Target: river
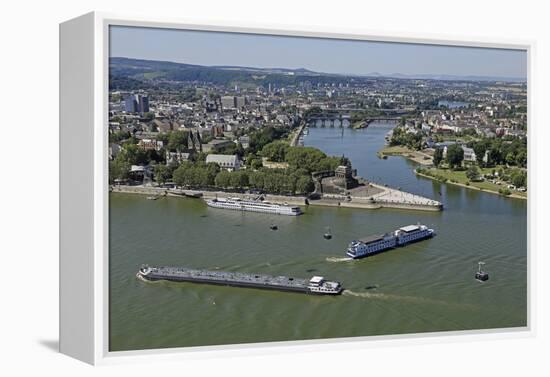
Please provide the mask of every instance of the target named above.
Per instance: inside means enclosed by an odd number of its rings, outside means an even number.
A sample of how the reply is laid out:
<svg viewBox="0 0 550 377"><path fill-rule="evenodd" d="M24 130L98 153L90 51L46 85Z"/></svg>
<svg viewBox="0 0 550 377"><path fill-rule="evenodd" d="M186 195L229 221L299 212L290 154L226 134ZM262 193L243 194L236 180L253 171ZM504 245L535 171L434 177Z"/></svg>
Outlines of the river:
<svg viewBox="0 0 550 377"><path fill-rule="evenodd" d="M438 102L438 106L443 106L448 108L449 109L456 109L468 107L470 104L466 102L457 101L453 101L441 100Z"/></svg>
<svg viewBox="0 0 550 377"><path fill-rule="evenodd" d="M442 201L446 209L438 213L384 209L372 210L342 208L308 207L300 217L286 217L211 209L198 199L162 198L153 202L140 195L110 193L110 351L190 346L277 341L525 326L527 315L527 202L443 184L415 176L412 163L400 157L393 157L383 160L375 157L392 125L372 123L367 129L311 128L304 145L317 147L329 154L349 156L359 174L369 179ZM142 263L303 277L322 275L331 280L341 281L347 290L342 296L332 297L238 288L167 282L145 283L135 278L136 271ZM345 250L349 240L390 230L419 221L434 227L438 233L435 238L360 260L345 260ZM491 279L485 283L478 283L473 276L479 260L484 260ZM326 226L330 226L334 239L326 241L322 236ZM279 231L269 230L270 223L277 223Z"/></svg>

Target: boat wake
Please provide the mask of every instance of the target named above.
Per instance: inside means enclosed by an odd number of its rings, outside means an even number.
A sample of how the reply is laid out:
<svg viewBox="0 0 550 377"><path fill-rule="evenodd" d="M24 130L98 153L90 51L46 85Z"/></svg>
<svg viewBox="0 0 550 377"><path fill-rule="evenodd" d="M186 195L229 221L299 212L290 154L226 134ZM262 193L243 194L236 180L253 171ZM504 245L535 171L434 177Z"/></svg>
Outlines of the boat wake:
<svg viewBox="0 0 550 377"><path fill-rule="evenodd" d="M141 275L139 273L135 275L137 279L147 283L160 283L163 281L161 280L150 280L145 278Z"/></svg>
<svg viewBox="0 0 550 377"><path fill-rule="evenodd" d="M380 293L360 292L356 292L349 290L344 290L341 295L349 296L372 299L375 299L391 301L396 301L412 303L425 304L434 304L452 306L457 306L463 308L469 308L474 306L467 304L463 304L453 303L437 300L422 297L410 296L405 296L388 294Z"/></svg>
<svg viewBox="0 0 550 377"><path fill-rule="evenodd" d="M332 263L340 262L344 262L352 260L352 258L348 257L327 257L326 260L328 262L334 262Z"/></svg>
<svg viewBox="0 0 550 377"><path fill-rule="evenodd" d="M342 292L342 294L346 296L350 296L366 298L388 299L389 297L382 293L359 292L355 292L347 289Z"/></svg>

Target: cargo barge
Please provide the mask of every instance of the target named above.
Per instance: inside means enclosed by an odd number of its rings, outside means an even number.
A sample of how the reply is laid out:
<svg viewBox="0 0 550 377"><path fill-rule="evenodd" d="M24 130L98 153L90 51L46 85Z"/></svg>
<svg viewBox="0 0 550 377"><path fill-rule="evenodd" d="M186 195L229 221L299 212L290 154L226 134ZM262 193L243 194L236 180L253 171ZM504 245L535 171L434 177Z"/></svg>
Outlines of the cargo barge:
<svg viewBox="0 0 550 377"><path fill-rule="evenodd" d="M399 246L403 246L409 243L415 242L432 237L436 232L424 225L418 224L416 225L408 225L391 232L379 235L375 235L361 240L354 240L349 243L346 254L354 259L361 258L376 254Z"/></svg>
<svg viewBox="0 0 550 377"><path fill-rule="evenodd" d="M267 289L311 294L328 295L337 295L342 293L343 288L339 282L329 281L325 280L323 276L314 276L310 279L296 278L284 276L276 276L231 272L200 270L192 269L181 267L152 267L145 265L138 270L137 277L142 280L147 281L156 281L163 280L167 281L199 283L252 288Z"/></svg>

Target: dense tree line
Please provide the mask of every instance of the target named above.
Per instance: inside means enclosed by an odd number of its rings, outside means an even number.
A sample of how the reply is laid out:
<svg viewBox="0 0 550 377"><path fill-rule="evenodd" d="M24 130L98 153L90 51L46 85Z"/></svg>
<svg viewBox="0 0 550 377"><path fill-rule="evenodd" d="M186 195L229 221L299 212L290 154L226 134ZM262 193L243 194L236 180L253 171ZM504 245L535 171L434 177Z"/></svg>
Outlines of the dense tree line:
<svg viewBox="0 0 550 377"><path fill-rule="evenodd" d="M247 169L231 172L223 170L215 163L205 164L206 153L197 153L191 161L187 161L175 166L166 166L165 151L182 151L189 148L189 132L180 130L159 134L156 140L163 141L164 147L159 151L142 149L137 144L138 140L131 136L122 142L122 148L114 160L110 162L110 181L128 179L131 165L152 165L155 182L162 184L172 181L177 185L183 187L190 187L230 189L254 189L270 193L291 194L307 194L314 190L311 172L333 170L339 165L347 163L345 158L328 156L318 149L309 147L291 147L282 139L289 131L284 128L267 127L250 133L250 146L246 151L240 143L225 149L220 153L246 155ZM263 168L262 157L277 162L287 162L288 169L273 169ZM117 141L129 135L117 135Z"/></svg>
<svg viewBox="0 0 550 377"><path fill-rule="evenodd" d="M144 85L143 81L134 79L128 76L110 75L109 78L109 90L111 91L115 90L136 91L142 89Z"/></svg>
<svg viewBox="0 0 550 377"><path fill-rule="evenodd" d="M117 179L124 180L128 179L130 170L132 165L164 164L166 160L165 159L164 151L149 150L145 150L139 147L132 139L129 139L123 144L121 149L113 160L109 162L109 177L111 182Z"/></svg>
<svg viewBox="0 0 550 377"><path fill-rule="evenodd" d="M276 141L266 145L261 151L260 155L267 158L271 161L278 162L284 162L288 163L289 167L292 171L303 171L307 174L318 171L333 170L339 165L346 163L347 160L343 161L342 158L328 156L317 148L307 147L293 147L282 141Z"/></svg>
<svg viewBox="0 0 550 377"><path fill-rule="evenodd" d="M520 187L527 187L527 172L523 170L519 169L513 169L511 173L510 174L510 182L515 186L519 188Z"/></svg>
<svg viewBox="0 0 550 377"><path fill-rule="evenodd" d="M480 169L476 166L474 165L470 165L467 170L465 174L467 178L471 181L477 181L481 179L481 173Z"/></svg>
<svg viewBox="0 0 550 377"><path fill-rule="evenodd" d="M463 147L457 144L453 144L447 147L446 160L447 163L451 169L455 169L461 167L464 159L464 152Z"/></svg>
<svg viewBox="0 0 550 377"><path fill-rule="evenodd" d="M284 194L306 194L312 192L314 188L313 181L309 175L303 175L298 172L293 172L287 169L264 169L266 168L255 171L238 171L232 172L222 171L215 177L215 186L224 189L241 189L246 188L258 190L269 193Z"/></svg>
<svg viewBox="0 0 550 377"><path fill-rule="evenodd" d="M422 137L421 133L410 133L406 132L404 128L398 127L395 127L392 133L392 136L390 140L390 146L402 145L415 150L421 150L423 146Z"/></svg>
<svg viewBox="0 0 550 377"><path fill-rule="evenodd" d="M517 187L527 187L527 171L521 168L513 167L500 167L500 168L492 170L490 177L498 177L500 180L509 182Z"/></svg>
<svg viewBox="0 0 550 377"><path fill-rule="evenodd" d="M364 120L370 117L375 117L383 115L383 112L377 109L364 109L366 110L352 112L350 116L350 122L353 123L359 122Z"/></svg>
<svg viewBox="0 0 550 377"><path fill-rule="evenodd" d="M518 166L523 168L527 167L527 140L523 138L511 137L504 137L500 138L484 138L480 140L467 142L467 146L473 149L475 153L477 162L481 167L490 167L500 165ZM404 128L395 127L390 142L391 146L402 145L415 150L421 150L423 146L422 134L407 133ZM438 166L443 159L441 152L436 149L434 156L434 165ZM472 129L456 135L458 136L473 135L476 131ZM456 162L452 162L454 166L458 166ZM452 157L458 157L453 154ZM455 151L460 154L459 150Z"/></svg>
<svg viewBox="0 0 550 377"><path fill-rule="evenodd" d="M111 132L109 134L109 143L118 143L125 140L129 139L132 136L129 131L126 131L121 130L117 131Z"/></svg>
<svg viewBox="0 0 550 377"><path fill-rule="evenodd" d="M238 143L234 143L225 147L221 149L216 152L218 154L232 155L236 155L240 158L242 159L245 154L245 150L240 142Z"/></svg>
<svg viewBox="0 0 550 377"><path fill-rule="evenodd" d="M314 185L311 176L300 171L292 171L288 169L270 169L264 168L255 171L243 170L229 172L225 170L221 170L217 164L212 163L206 164L201 162L197 163L184 162L177 169L173 170L172 176L170 176L170 168L166 166L160 165L155 167L155 178L159 184L163 184L171 179L175 184L181 187L202 188L210 187L211 188L236 190L251 189L259 190L263 192L281 194L306 194L313 191Z"/></svg>
<svg viewBox="0 0 550 377"><path fill-rule="evenodd" d="M512 138L513 139L499 138L485 138L479 141L475 141L468 143L468 146L474 149L477 161L479 165L489 167L497 165L506 165L522 167L527 167L527 143L526 139ZM487 152L487 161L484 161L484 157Z"/></svg>
<svg viewBox="0 0 550 377"><path fill-rule="evenodd" d="M434 149L433 162L434 166L439 167L443 161L452 169L460 168L464 159L464 151L461 145L457 144L453 144L447 147L447 153L444 159L444 148L439 147Z"/></svg>
<svg viewBox="0 0 550 377"><path fill-rule="evenodd" d="M264 146L261 151L261 156L267 158L271 161L278 162L284 162L286 158L286 155L290 148L291 148L289 144L283 141L275 141Z"/></svg>
<svg viewBox="0 0 550 377"><path fill-rule="evenodd" d="M158 141L162 141L165 148L172 152L180 151L180 152L185 150L189 148L188 142L189 140L189 131L183 130L176 130L171 132L163 133L159 133L156 138Z"/></svg>
<svg viewBox="0 0 550 377"><path fill-rule="evenodd" d="M306 118L306 120L309 116L314 115L322 114L323 112L323 110L318 106L312 106L311 108L307 109L304 113L304 118Z"/></svg>
<svg viewBox="0 0 550 377"><path fill-rule="evenodd" d="M443 160L443 149L441 148L436 148L434 151L433 159L433 163L435 167L438 167Z"/></svg>
<svg viewBox="0 0 550 377"><path fill-rule="evenodd" d="M249 133L250 140L249 145L247 152L255 154L261 150L266 145L276 140L280 140L290 133L288 128L280 127L275 127L269 126L263 128L259 130L255 130Z"/></svg>
<svg viewBox="0 0 550 377"><path fill-rule="evenodd" d="M220 172L220 168L217 164L200 162L195 163L189 162L183 162L178 168L173 171L173 182L179 186L204 187L210 187L214 186L216 177Z"/></svg>
<svg viewBox="0 0 550 377"><path fill-rule="evenodd" d="M160 165L155 167L155 178L158 183L164 183L171 180L178 186L193 187L207 187L238 190L247 189L254 189L269 193L290 194L306 194L314 191L314 185L311 176L312 171L333 170L339 165L347 162L346 158L328 156L316 148L304 147L291 147L279 140L265 146L261 152L261 156L271 157L276 156L276 160L280 162L287 162L289 167L285 169L270 169L262 167L261 157L256 157L249 165L249 169L231 172L220 169L218 165L211 163L207 164L200 160L193 162L185 162L175 169Z"/></svg>
<svg viewBox="0 0 550 377"><path fill-rule="evenodd" d="M116 159L109 162L109 180L111 184L116 180L127 180L129 177L129 173L131 168L131 164L126 161L122 159Z"/></svg>
<svg viewBox="0 0 550 377"><path fill-rule="evenodd" d="M338 157L334 157L328 156L318 149L311 147L290 147L285 156L285 162L289 163L289 168L294 171L304 171L309 174L318 171L333 170L340 165L346 163L345 159Z"/></svg>

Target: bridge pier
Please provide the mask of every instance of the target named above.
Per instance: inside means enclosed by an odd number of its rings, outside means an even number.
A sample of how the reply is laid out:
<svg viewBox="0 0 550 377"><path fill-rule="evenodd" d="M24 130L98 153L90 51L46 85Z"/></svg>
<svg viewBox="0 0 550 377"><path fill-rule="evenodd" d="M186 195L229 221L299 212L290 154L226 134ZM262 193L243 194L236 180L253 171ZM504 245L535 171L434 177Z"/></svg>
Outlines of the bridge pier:
<svg viewBox="0 0 550 377"><path fill-rule="evenodd" d="M305 121L309 126L314 127L332 127L339 127L343 128L347 127L351 127L351 115L345 112L343 113L338 110L329 110L325 113L321 113L312 115L307 119ZM376 119L376 120L380 120L385 118L384 116ZM393 119L395 117L387 117Z"/></svg>

